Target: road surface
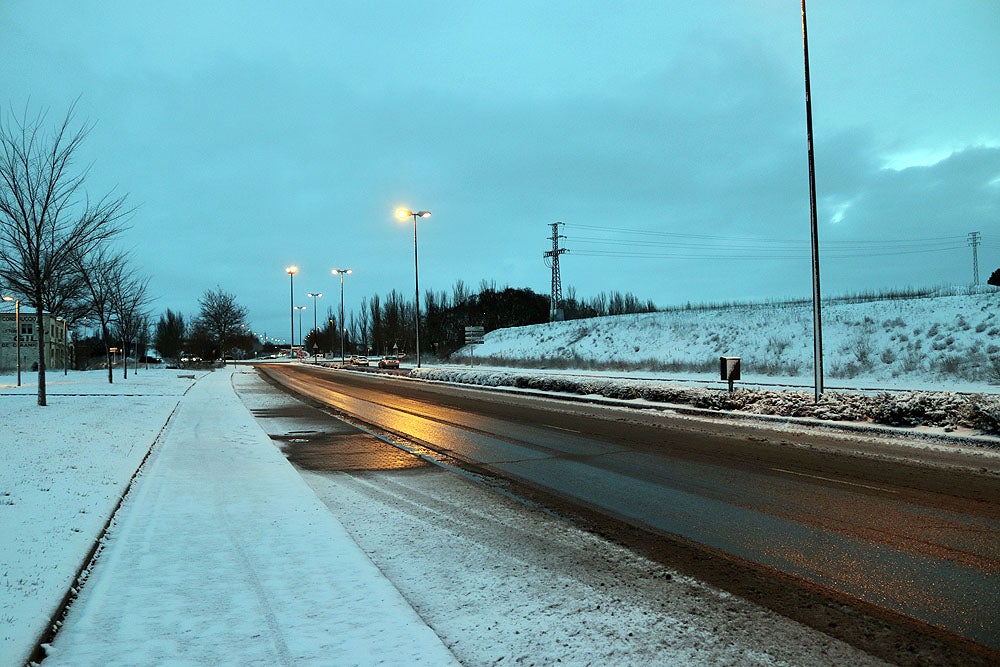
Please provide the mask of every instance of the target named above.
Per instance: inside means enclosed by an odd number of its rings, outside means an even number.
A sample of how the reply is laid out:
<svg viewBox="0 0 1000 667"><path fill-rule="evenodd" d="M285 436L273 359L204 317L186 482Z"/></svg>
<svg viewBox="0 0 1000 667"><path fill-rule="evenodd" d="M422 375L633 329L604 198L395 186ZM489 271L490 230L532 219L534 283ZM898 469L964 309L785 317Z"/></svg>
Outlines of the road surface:
<svg viewBox="0 0 1000 667"><path fill-rule="evenodd" d="M996 650L1000 647L1000 504L1000 476L996 475L997 459L983 454L927 449L883 443L878 446L830 434L792 432L673 417L660 412L613 409L296 365L267 365L262 370L291 389L374 427L400 436L439 455L518 482L574 505L656 534L692 542L863 603L908 617Z"/></svg>

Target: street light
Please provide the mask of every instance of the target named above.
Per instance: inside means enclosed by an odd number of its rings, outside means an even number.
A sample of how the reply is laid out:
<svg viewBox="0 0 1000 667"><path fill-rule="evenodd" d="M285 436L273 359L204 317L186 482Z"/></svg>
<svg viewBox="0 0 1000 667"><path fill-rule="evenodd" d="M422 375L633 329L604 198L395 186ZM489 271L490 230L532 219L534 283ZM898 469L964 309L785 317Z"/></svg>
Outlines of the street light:
<svg viewBox="0 0 1000 667"><path fill-rule="evenodd" d="M64 336L63 345L64 349L63 352L63 356L64 376L68 375L67 364L68 353L67 338L67 324L66 320L62 317L55 317L56 321L62 322Z"/></svg>
<svg viewBox="0 0 1000 667"><path fill-rule="evenodd" d="M294 310L299 310L299 346L302 347L302 311L306 309L306 306L294 306ZM294 346L294 338L292 343Z"/></svg>
<svg viewBox="0 0 1000 667"><path fill-rule="evenodd" d="M292 352L291 348L294 344L294 291L293 286L294 280L294 276L298 271L298 267L294 265L286 267L286 273L288 273L290 278L290 316L291 326L290 349L290 357Z"/></svg>
<svg viewBox="0 0 1000 667"><path fill-rule="evenodd" d="M315 339L318 333L317 328L317 299L324 295L321 293L308 293L307 296L312 298L314 302L314 326L313 330L314 340L314 351L317 347Z"/></svg>
<svg viewBox="0 0 1000 667"><path fill-rule="evenodd" d="M17 387L21 387L21 355L20 344L21 336L19 320L19 299L9 295L5 295L1 297L3 301L13 301L15 304L15 331L16 349Z"/></svg>
<svg viewBox="0 0 1000 667"><path fill-rule="evenodd" d="M340 320L340 330L342 361L342 366L344 365L345 361L344 341L346 336L346 328L344 324L344 276L352 273L352 269L333 269L331 274L340 276L341 297Z"/></svg>
<svg viewBox="0 0 1000 667"><path fill-rule="evenodd" d="M417 368L420 368L420 348L419 333L420 311L419 284L417 244L417 218L424 218L431 217L431 212L427 211L419 211L415 212L403 207L396 209L396 216L399 220L404 221L411 216L413 220L414 242L415 287L415 321L416 343L416 356Z"/></svg>
<svg viewBox="0 0 1000 667"><path fill-rule="evenodd" d="M801 0L802 31L804 62L805 104L808 153L808 176L810 192L810 218L812 273L812 285L814 344L814 400L818 403L823 392L823 372L822 329L820 291L819 249L818 240L817 203L812 114L806 4L806 0Z"/></svg>

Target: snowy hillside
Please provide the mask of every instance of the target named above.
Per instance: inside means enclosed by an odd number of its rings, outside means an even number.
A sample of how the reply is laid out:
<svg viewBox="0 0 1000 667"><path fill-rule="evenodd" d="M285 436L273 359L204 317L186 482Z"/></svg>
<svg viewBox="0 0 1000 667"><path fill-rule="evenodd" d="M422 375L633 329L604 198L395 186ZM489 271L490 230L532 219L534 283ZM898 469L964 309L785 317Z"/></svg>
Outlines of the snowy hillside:
<svg viewBox="0 0 1000 667"><path fill-rule="evenodd" d="M613 368L663 372L694 372L716 377L719 355L742 357L742 378L804 378L812 376L812 308L807 304L767 304L682 309L655 313L595 318L497 330L489 333L473 354L479 363L501 365L558 368ZM823 308L824 367L827 379L860 380L888 386L953 389L977 385L987 388L1000 382L1000 290L988 289L943 291L931 297L886 299L852 303L826 303ZM467 349L452 357L457 362Z"/></svg>

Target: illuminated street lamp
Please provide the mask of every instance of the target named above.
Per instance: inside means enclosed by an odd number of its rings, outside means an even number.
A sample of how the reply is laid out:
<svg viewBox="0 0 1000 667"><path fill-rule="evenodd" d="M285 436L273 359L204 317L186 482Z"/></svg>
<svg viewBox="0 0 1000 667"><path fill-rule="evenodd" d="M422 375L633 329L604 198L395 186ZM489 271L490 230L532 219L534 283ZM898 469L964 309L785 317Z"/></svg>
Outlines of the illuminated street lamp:
<svg viewBox="0 0 1000 667"><path fill-rule="evenodd" d="M294 310L299 310L299 346L302 347L302 311L306 309L306 306L294 306ZM294 344L294 338L293 340L293 346Z"/></svg>
<svg viewBox="0 0 1000 667"><path fill-rule="evenodd" d="M342 361L342 366L344 365L345 361L344 343L346 335L346 327L344 323L344 276L352 273L352 269L333 269L331 274L340 276L341 297L340 320L340 330Z"/></svg>
<svg viewBox="0 0 1000 667"><path fill-rule="evenodd" d="M19 318L19 299L9 295L5 295L1 297L3 301L13 301L15 304L15 331L16 349L17 387L21 387L21 353L20 344L21 336Z"/></svg>
<svg viewBox="0 0 1000 667"><path fill-rule="evenodd" d="M294 280L294 276L298 271L298 267L294 265L286 267L286 273L288 273L290 278L290 317L291 327L290 350L290 357L291 355L291 348L294 344L294 291L293 286Z"/></svg>
<svg viewBox="0 0 1000 667"><path fill-rule="evenodd" d="M413 221L414 241L415 288L415 322L416 344L416 362L417 368L420 368L420 346L419 333L420 311L419 282L417 244L417 218L426 218L431 217L431 212L427 211L419 211L415 212L402 206L396 210L396 217L403 222L412 216Z"/></svg>
<svg viewBox="0 0 1000 667"><path fill-rule="evenodd" d="M314 326L313 330L314 340L314 350L317 349L315 338L318 334L317 327L317 299L324 295L321 293L308 293L307 296L312 298L314 302Z"/></svg>

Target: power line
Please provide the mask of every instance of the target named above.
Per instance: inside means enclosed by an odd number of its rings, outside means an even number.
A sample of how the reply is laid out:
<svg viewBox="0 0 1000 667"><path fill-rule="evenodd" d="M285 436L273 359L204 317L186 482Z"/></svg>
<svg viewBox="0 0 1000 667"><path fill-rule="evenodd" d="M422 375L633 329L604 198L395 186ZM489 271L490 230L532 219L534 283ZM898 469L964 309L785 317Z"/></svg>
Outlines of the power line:
<svg viewBox="0 0 1000 667"><path fill-rule="evenodd" d="M809 241L796 239L770 238L764 238L757 236L732 236L670 232L589 225L574 224L568 228L614 233L614 235L624 235L631 234L643 236L658 236L668 238L685 238L729 242L738 242L743 241L758 242L762 241L771 242L785 242L805 245ZM884 244L942 242L964 240L966 237L951 235L949 236L927 237L904 240L877 241L871 242ZM840 243L862 243L854 241L845 241L825 240L824 245ZM574 240L579 237L573 235ZM863 243L867 245L867 241Z"/></svg>
<svg viewBox="0 0 1000 667"><path fill-rule="evenodd" d="M592 225L571 225L572 229L584 229L604 234L569 235L569 239L580 248L574 253L579 255L628 258L773 260L778 259L799 259L809 241L790 239L679 233L603 227ZM941 236L901 240L873 241L828 241L824 242L825 254L834 259L891 256L959 250L967 245L967 238L960 236ZM668 248L675 252L656 252ZM628 239L629 234L638 238Z"/></svg>

